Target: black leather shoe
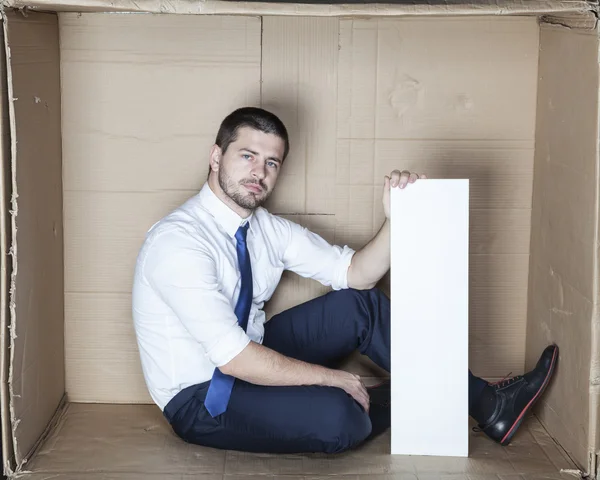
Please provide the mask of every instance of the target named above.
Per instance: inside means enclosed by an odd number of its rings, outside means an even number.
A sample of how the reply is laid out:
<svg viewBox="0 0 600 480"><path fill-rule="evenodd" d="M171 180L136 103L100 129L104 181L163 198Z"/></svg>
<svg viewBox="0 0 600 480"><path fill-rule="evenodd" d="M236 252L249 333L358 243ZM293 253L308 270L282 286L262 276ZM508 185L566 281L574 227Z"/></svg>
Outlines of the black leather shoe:
<svg viewBox="0 0 600 480"><path fill-rule="evenodd" d="M544 350L534 369L524 375L511 378L490 385L495 391L497 400L495 410L484 426L480 424L477 430L482 431L495 441L505 446L509 444L528 412L539 398L546 388L554 371L558 356L558 349L557 345L551 345Z"/></svg>

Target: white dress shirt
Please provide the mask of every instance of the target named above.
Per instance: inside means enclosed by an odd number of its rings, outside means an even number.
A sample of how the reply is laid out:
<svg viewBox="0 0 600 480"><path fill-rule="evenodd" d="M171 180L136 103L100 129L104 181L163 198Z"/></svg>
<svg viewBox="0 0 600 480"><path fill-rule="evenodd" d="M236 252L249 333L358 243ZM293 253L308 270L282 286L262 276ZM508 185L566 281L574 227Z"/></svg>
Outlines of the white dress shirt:
<svg viewBox="0 0 600 480"><path fill-rule="evenodd" d="M243 219L218 198L206 182L200 192L153 226L149 231L137 259L134 278L132 305L134 324L145 380L152 398L161 409L182 389L211 379L215 368L226 364L242 351L250 341L263 342L265 315L261 308L272 297L284 270L290 270L304 277L312 278L336 290L348 288L347 273L354 251L348 247L332 246L318 235L295 223L271 214L263 208L258 208L248 219ZM246 222L250 223L247 239L253 273L253 298L246 333L238 324L234 311L241 284L236 249L235 232Z"/></svg>

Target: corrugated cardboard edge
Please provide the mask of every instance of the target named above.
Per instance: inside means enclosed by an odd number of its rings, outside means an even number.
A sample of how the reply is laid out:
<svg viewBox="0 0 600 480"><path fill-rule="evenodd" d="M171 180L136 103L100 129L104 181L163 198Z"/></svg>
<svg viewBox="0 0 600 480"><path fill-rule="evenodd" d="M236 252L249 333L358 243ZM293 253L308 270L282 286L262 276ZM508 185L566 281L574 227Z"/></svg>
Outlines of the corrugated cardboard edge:
<svg viewBox="0 0 600 480"><path fill-rule="evenodd" d="M594 271L592 293L592 307L590 331L590 364L588 392L589 400L588 432L587 443L587 461L578 461L557 442L566 455L570 457L572 461L580 466L582 470L566 471L562 473L578 475L587 479L593 479L597 478L600 454L600 300L600 141L600 104L597 98L591 100L596 102L596 137L594 157L595 163L595 198L593 216L590 220L594 223L594 248L592 256L593 269ZM546 23L559 30L584 29L589 31L598 38L600 32L597 20L592 23L582 23L575 17L568 15L564 16L541 16L541 23ZM600 51L598 51L595 60L597 69L600 65Z"/></svg>
<svg viewBox="0 0 600 480"><path fill-rule="evenodd" d="M10 339L8 327L10 315L8 300L8 294L10 282L9 249L10 215L8 206L10 202L11 188L11 176L7 173L11 172L10 137L10 132L8 108L8 95L6 74L7 62L4 48L0 52L1 59L2 83L0 103L0 153L2 167L0 171L0 187L1 191L0 198L0 247L1 251L0 262L0 409L1 419L10 419L10 397L8 389L9 359L9 345ZM10 422L4 420L1 425L2 445L2 457L6 472L14 467L14 455Z"/></svg>
<svg viewBox="0 0 600 480"><path fill-rule="evenodd" d="M11 121L12 143L13 180L18 191L18 218L14 219L13 231L19 249L14 252L19 268L12 272L14 281L11 286L12 344L9 384L11 415L17 469L24 463L55 414L65 394L64 373L64 311L62 202L60 64L57 14L33 13L22 14L18 12L6 11L9 68L7 74L9 85L9 101L13 108ZM23 205L30 207L23 212Z"/></svg>
<svg viewBox="0 0 600 480"><path fill-rule="evenodd" d="M592 10L597 1L573 0L552 1L544 0L489 0L457 4L418 2L411 4L390 4L382 3L360 4L336 4L318 3L312 4L253 2L242 2L211 0L184 0L174 2L170 0L148 0L141 2L133 0L4 0L3 5L8 8L54 11L93 12L125 12L187 14L230 14L277 15L344 16L357 16L448 15L510 15L564 13L573 13L586 14Z"/></svg>
<svg viewBox="0 0 600 480"><path fill-rule="evenodd" d="M571 14L573 13L544 15L541 16L541 22L544 23L566 27L570 29L579 29L594 30L596 27L598 22L597 9L596 5L596 10L592 11L587 14Z"/></svg>
<svg viewBox="0 0 600 480"><path fill-rule="evenodd" d="M40 436L30 452L24 457L25 459L16 469L16 470L6 474L10 480L15 479L31 474L33 472L23 469L23 467L29 458L33 458L48 438L55 430L59 430L66 419L70 404L68 400L67 394L65 394L62 399L54 415L42 434Z"/></svg>
<svg viewBox="0 0 600 480"><path fill-rule="evenodd" d="M18 452L17 441L14 432L18 424L15 417L14 406L12 401L14 393L12 379L13 381L14 350L16 334L15 326L16 320L15 298L16 278L18 268L17 259L17 230L16 219L18 212L16 172L16 154L17 150L16 139L16 127L11 62L11 54L8 35L8 20L3 11L2 13L6 67L9 115L11 163L11 183L12 187L10 216L11 220L11 242L9 253L12 259L12 270L10 278L9 299L10 321L9 328L10 338L8 378L9 404L9 419L3 418L3 422L10 422L12 433L13 452ZM11 466L5 463L5 468L8 474L12 473ZM17 464L15 470L19 468Z"/></svg>
<svg viewBox="0 0 600 480"><path fill-rule="evenodd" d="M14 407L13 373L16 331L16 305L15 301L17 272L18 268L17 257L17 219L18 209L17 174L16 170L17 162L17 145L15 103L13 84L13 78L11 64L11 53L8 29L8 18L3 9L0 13L2 17L5 55L5 70L7 86L7 94L9 115L10 147L11 194L10 223L11 239L9 253L12 259L12 270L10 276L9 300L10 323L8 327L10 348L8 354L4 354L8 359L8 377L7 385L3 383L3 390L7 390L8 415L2 417L2 429L10 431L12 444L12 455L10 459L4 459L4 474L9 478L15 478L25 473L23 466L34 454L54 428L59 424L65 413L68 402L66 393L62 398L53 417L30 451L18 458L19 449L16 433L16 429L20 420L16 418ZM6 297L6 290L2 293Z"/></svg>
<svg viewBox="0 0 600 480"><path fill-rule="evenodd" d="M591 478L597 478L600 460L600 140L598 141L596 167L595 174L596 194L594 214L595 220L595 236L594 240L595 248L593 257L594 269L593 301L591 337L590 390L589 406L590 410L589 453L589 473ZM598 124L599 130L596 135L600 138L600 101L598 107ZM600 67L600 52L599 51L598 61Z"/></svg>

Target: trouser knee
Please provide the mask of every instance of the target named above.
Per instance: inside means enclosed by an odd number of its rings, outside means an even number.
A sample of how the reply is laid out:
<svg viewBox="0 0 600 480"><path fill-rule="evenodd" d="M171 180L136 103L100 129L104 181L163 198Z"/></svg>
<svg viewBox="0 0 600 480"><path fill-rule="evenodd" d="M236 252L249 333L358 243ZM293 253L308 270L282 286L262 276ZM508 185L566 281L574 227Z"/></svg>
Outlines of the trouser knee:
<svg viewBox="0 0 600 480"><path fill-rule="evenodd" d="M368 415L352 398L345 398L336 410L330 414L328 420L322 425L321 436L325 453L339 453L353 448L364 442L371 433L372 429L372 425Z"/></svg>

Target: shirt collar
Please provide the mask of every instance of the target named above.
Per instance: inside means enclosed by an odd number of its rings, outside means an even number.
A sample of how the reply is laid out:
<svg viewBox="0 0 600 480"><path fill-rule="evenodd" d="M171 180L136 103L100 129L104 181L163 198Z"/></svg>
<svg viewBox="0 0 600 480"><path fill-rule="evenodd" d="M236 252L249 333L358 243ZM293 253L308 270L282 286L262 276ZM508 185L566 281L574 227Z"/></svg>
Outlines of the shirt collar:
<svg viewBox="0 0 600 480"><path fill-rule="evenodd" d="M254 215L252 214L245 219L241 217L215 195L206 181L199 193L199 199L201 207L208 211L219 225L224 229L227 234L234 238L239 227L249 223L249 230L253 231L253 223Z"/></svg>

